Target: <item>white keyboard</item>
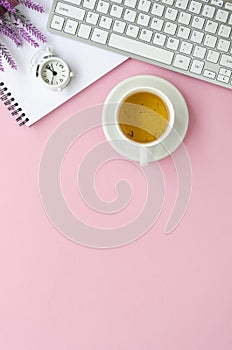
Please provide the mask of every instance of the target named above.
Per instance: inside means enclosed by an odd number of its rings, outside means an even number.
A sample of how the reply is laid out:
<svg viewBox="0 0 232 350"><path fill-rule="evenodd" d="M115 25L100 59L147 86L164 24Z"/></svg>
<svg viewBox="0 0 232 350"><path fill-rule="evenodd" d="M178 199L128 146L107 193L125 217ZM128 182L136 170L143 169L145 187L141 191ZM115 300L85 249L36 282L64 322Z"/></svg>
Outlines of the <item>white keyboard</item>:
<svg viewBox="0 0 232 350"><path fill-rule="evenodd" d="M212 0L112 0L54 0L48 22L48 28L51 32L88 43L160 66L200 79L228 88L232 90L232 1Z"/></svg>

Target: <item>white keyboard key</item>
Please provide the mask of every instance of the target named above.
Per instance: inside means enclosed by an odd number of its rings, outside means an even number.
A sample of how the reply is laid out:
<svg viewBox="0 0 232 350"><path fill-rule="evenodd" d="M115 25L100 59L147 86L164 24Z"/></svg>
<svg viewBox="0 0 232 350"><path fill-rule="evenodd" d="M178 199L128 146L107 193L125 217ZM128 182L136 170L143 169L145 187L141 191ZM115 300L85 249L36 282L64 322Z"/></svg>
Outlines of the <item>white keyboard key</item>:
<svg viewBox="0 0 232 350"><path fill-rule="evenodd" d="M180 46L180 49L179 49L181 53L190 54L191 54L192 48L193 48L193 44L189 43L190 42L183 41Z"/></svg>
<svg viewBox="0 0 232 350"><path fill-rule="evenodd" d="M221 38L218 42L217 47L217 49L224 52L228 52L230 45L230 41L222 39Z"/></svg>
<svg viewBox="0 0 232 350"><path fill-rule="evenodd" d="M217 76L217 80L224 83L229 83L229 77L228 77L224 75L220 74Z"/></svg>
<svg viewBox="0 0 232 350"><path fill-rule="evenodd" d="M163 34L157 33L155 33L153 41L154 44L161 46L163 46L165 42L166 38L167 37Z"/></svg>
<svg viewBox="0 0 232 350"><path fill-rule="evenodd" d="M128 9L127 9L124 14L124 20L131 22L135 22L134 21L136 17L136 13L137 15L136 11L135 11Z"/></svg>
<svg viewBox="0 0 232 350"><path fill-rule="evenodd" d="M77 20L83 20L85 14L85 10L82 9L75 6L59 2L58 2L56 7L55 12L62 15L66 17L66 16L72 18L76 19Z"/></svg>
<svg viewBox="0 0 232 350"><path fill-rule="evenodd" d="M220 68L219 70L219 74L220 74L230 77L232 72L230 72L232 71L224 68Z"/></svg>
<svg viewBox="0 0 232 350"><path fill-rule="evenodd" d="M137 53L139 56L148 58L149 59L169 65L171 64L173 57L174 54L171 52L162 48L157 47L149 45L145 43L139 42L135 40L120 36L116 34L112 33L108 45L111 47L117 48L129 53Z"/></svg>
<svg viewBox="0 0 232 350"><path fill-rule="evenodd" d="M218 23L215 22L211 20L207 20L205 28L205 31L210 33L215 34L218 27Z"/></svg>
<svg viewBox="0 0 232 350"><path fill-rule="evenodd" d="M190 72L197 74L199 74L199 76L202 72L204 66L204 62L202 61L197 60L193 60L192 64L190 68Z"/></svg>
<svg viewBox="0 0 232 350"><path fill-rule="evenodd" d="M217 37L207 34L205 37L204 44L206 46L213 48L215 47L217 39Z"/></svg>
<svg viewBox="0 0 232 350"><path fill-rule="evenodd" d="M85 24L81 24L79 30L77 34L77 36L85 39L88 39L90 35L91 30L91 26L89 26Z"/></svg>
<svg viewBox="0 0 232 350"><path fill-rule="evenodd" d="M148 12L150 8L151 4L151 1L145 0L139 0L138 9L139 10L146 12Z"/></svg>
<svg viewBox="0 0 232 350"><path fill-rule="evenodd" d="M182 9L186 10L184 9L186 9L188 4L188 0L177 0L175 4L175 7Z"/></svg>
<svg viewBox="0 0 232 350"><path fill-rule="evenodd" d="M174 1L175 0L162 0L162 3L169 5L173 5Z"/></svg>
<svg viewBox="0 0 232 350"><path fill-rule="evenodd" d="M217 7L222 7L223 5L223 1L221 0L211 0L211 4L214 5L219 6Z"/></svg>
<svg viewBox="0 0 232 350"><path fill-rule="evenodd" d="M150 16L147 15L142 13L139 13L137 21L138 24L143 26L147 27L150 20Z"/></svg>
<svg viewBox="0 0 232 350"><path fill-rule="evenodd" d="M232 11L232 3L230 2L226 2L225 7L225 9L227 9L231 11Z"/></svg>
<svg viewBox="0 0 232 350"><path fill-rule="evenodd" d="M80 5L81 4L81 0L68 0L70 1L66 1L75 5Z"/></svg>
<svg viewBox="0 0 232 350"><path fill-rule="evenodd" d="M178 19L178 22L185 25L189 25L191 19L191 15L189 13L181 12Z"/></svg>
<svg viewBox="0 0 232 350"><path fill-rule="evenodd" d="M190 32L190 28L186 27L180 26L177 33L177 37L185 39L188 39Z"/></svg>
<svg viewBox="0 0 232 350"><path fill-rule="evenodd" d="M201 17L194 16L191 24L192 27L198 29L202 29L205 21L205 19Z"/></svg>
<svg viewBox="0 0 232 350"><path fill-rule="evenodd" d="M167 41L166 47L172 50L177 50L177 49L179 45L179 40L175 38L169 37Z"/></svg>
<svg viewBox="0 0 232 350"><path fill-rule="evenodd" d="M68 19L65 26L64 31L65 32L69 34L70 34L74 35L76 32L78 24L79 23L73 20L69 19Z"/></svg>
<svg viewBox="0 0 232 350"><path fill-rule="evenodd" d="M162 16L164 11L164 6L160 4L154 4L152 8L152 9L151 13L155 15L156 16Z"/></svg>
<svg viewBox="0 0 232 350"><path fill-rule="evenodd" d="M228 55L222 54L220 62L220 65L224 66L230 69L232 68L232 56Z"/></svg>
<svg viewBox="0 0 232 350"><path fill-rule="evenodd" d="M137 0L125 0L124 2L125 6L133 8L135 8L135 7Z"/></svg>
<svg viewBox="0 0 232 350"><path fill-rule="evenodd" d="M224 22L226 22L228 18L229 12L219 9L219 11L218 9L216 15L215 19L218 21L226 23Z"/></svg>
<svg viewBox="0 0 232 350"><path fill-rule="evenodd" d="M97 21L99 17L99 15L93 12L88 12L86 18L86 22L90 24L96 25Z"/></svg>
<svg viewBox="0 0 232 350"><path fill-rule="evenodd" d="M96 1L97 0L84 0L83 3L83 7L84 7L88 9L93 9L95 5Z"/></svg>
<svg viewBox="0 0 232 350"><path fill-rule="evenodd" d="M215 12L215 8L211 6L207 5L206 4L203 8L202 15L209 18L213 18Z"/></svg>
<svg viewBox="0 0 232 350"><path fill-rule="evenodd" d="M190 2L189 11L194 13L196 14L199 14L200 13L202 4L199 2L195 1L192 1Z"/></svg>
<svg viewBox="0 0 232 350"><path fill-rule="evenodd" d="M97 11L105 14L109 13L108 12L109 6L109 3L105 1L100 1L98 2Z"/></svg>
<svg viewBox="0 0 232 350"><path fill-rule="evenodd" d="M93 31L93 33L91 39L93 41L101 44L105 44L108 36L108 32L106 31L104 31L98 28L95 28Z"/></svg>
<svg viewBox="0 0 232 350"><path fill-rule="evenodd" d="M202 40L203 40L204 34L203 32L196 31L194 30L191 35L190 40L195 43L201 44Z"/></svg>
<svg viewBox="0 0 232 350"><path fill-rule="evenodd" d="M177 27L178 26L174 23L170 22L166 22L164 28L164 32L171 35L174 35L176 31Z"/></svg>
<svg viewBox="0 0 232 350"><path fill-rule="evenodd" d="M123 7L122 6L114 5L111 7L110 16L118 18L121 18L123 10Z"/></svg>
<svg viewBox="0 0 232 350"><path fill-rule="evenodd" d="M129 24L127 28L126 35L131 37L136 38L138 34L139 30L139 27L131 24Z"/></svg>
<svg viewBox="0 0 232 350"><path fill-rule="evenodd" d="M219 58L219 54L218 52L213 50L209 50L208 53L206 60L213 63L217 63Z"/></svg>
<svg viewBox="0 0 232 350"><path fill-rule="evenodd" d="M171 8L167 8L165 14L165 16L164 17L169 20L175 21L178 13L179 12L175 9Z"/></svg>
<svg viewBox="0 0 232 350"><path fill-rule="evenodd" d="M151 22L151 28L157 31L160 31L162 28L164 21L161 19L157 18L153 18Z"/></svg>
<svg viewBox="0 0 232 350"><path fill-rule="evenodd" d="M231 33L231 27L230 27L226 25L222 24L222 26L221 24L218 31L218 35L225 38L229 38L229 37Z"/></svg>
<svg viewBox="0 0 232 350"><path fill-rule="evenodd" d="M208 70L204 70L203 75L204 76L207 78L214 79L215 79L216 73L212 71Z"/></svg>
<svg viewBox="0 0 232 350"><path fill-rule="evenodd" d="M64 22L64 18L56 15L53 15L53 16L51 24L51 28L55 29L56 30L60 30L61 32Z"/></svg>
<svg viewBox="0 0 232 350"><path fill-rule="evenodd" d="M203 46L198 46L196 45L194 49L193 56L197 58L204 59L206 52L206 48L202 47Z"/></svg>
<svg viewBox="0 0 232 350"><path fill-rule="evenodd" d="M191 59L188 57L183 55L177 54L174 60L173 66L177 68L184 69L182 70L187 70L189 66Z"/></svg>
<svg viewBox="0 0 232 350"><path fill-rule="evenodd" d="M112 19L108 17L104 16L103 15L100 19L99 26L106 29L110 29L112 23Z"/></svg>
<svg viewBox="0 0 232 350"><path fill-rule="evenodd" d="M229 18L229 20L227 24L230 25L232 25L232 13Z"/></svg>
<svg viewBox="0 0 232 350"><path fill-rule="evenodd" d="M142 29L140 33L140 36L139 36L141 40L148 42L152 41L151 40L151 39L153 32L149 30L145 29Z"/></svg>
<svg viewBox="0 0 232 350"><path fill-rule="evenodd" d="M118 20L117 20L114 22L113 31L120 33L123 33L125 29L126 25L126 23Z"/></svg>

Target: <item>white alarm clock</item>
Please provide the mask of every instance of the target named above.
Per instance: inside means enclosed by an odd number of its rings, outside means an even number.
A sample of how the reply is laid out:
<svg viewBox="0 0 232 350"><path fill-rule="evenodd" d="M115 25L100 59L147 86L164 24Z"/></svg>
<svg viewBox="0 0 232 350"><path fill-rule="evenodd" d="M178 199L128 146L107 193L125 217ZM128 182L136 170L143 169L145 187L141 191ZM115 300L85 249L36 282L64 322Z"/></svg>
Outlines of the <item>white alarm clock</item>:
<svg viewBox="0 0 232 350"><path fill-rule="evenodd" d="M46 51L46 54L41 55L41 50L37 55L40 53L40 58L35 65L31 64L36 67L36 76L41 82L44 86L52 90L56 91L60 91L68 85L71 79L74 75L67 63L62 59L57 56L48 48ZM32 58L35 59L35 57Z"/></svg>

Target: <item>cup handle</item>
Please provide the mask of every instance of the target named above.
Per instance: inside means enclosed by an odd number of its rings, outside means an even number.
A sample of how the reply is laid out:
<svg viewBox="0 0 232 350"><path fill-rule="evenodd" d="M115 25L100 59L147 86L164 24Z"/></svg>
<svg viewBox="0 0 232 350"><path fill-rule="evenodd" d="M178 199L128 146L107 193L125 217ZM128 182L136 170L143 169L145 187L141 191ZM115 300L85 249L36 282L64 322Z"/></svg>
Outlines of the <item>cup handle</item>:
<svg viewBox="0 0 232 350"><path fill-rule="evenodd" d="M148 153L146 148L142 147L139 148L140 155L139 160L140 158L140 166L147 166L148 164Z"/></svg>

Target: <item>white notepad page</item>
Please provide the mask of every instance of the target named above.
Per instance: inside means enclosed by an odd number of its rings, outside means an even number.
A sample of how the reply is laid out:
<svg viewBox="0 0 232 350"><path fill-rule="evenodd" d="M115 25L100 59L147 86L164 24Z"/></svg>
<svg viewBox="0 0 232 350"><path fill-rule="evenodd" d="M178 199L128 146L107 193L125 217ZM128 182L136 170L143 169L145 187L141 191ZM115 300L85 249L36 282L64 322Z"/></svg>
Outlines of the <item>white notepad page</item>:
<svg viewBox="0 0 232 350"><path fill-rule="evenodd" d="M68 86L64 88L61 92L55 91L51 91L42 85L38 78L29 71L30 63L31 59L40 48L35 49L25 42L22 47L18 48L8 39L1 36L1 41L4 42L14 58L18 66L17 71L11 69L3 58L5 72L0 72L0 79L7 87L29 120L25 125L29 126L33 124L76 94L118 65L127 59L126 57L70 39L65 38L48 32L46 28L50 9L53 1L40 0L39 3L45 7L45 13L40 14L21 5L18 7L27 17L47 38L46 46L50 45L57 55L66 61L75 75Z"/></svg>

